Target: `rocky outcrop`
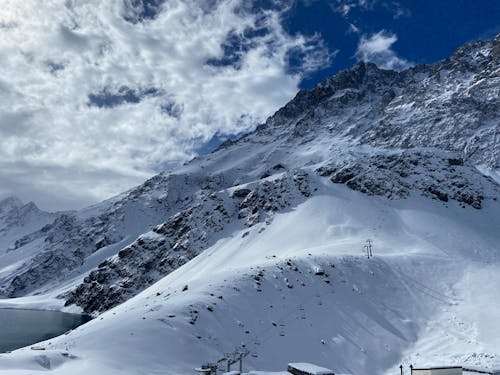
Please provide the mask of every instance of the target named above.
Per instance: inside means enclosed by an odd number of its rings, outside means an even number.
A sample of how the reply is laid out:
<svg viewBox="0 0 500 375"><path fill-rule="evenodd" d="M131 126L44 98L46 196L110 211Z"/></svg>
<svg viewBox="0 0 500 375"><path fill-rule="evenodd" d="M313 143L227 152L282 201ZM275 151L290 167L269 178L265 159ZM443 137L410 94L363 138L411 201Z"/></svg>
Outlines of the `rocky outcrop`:
<svg viewBox="0 0 500 375"><path fill-rule="evenodd" d="M394 199L422 196L445 205L457 204L480 209L490 200L499 198L499 187L497 182L478 171L499 170L500 147L499 54L500 37L491 41L471 43L461 48L449 59L430 65L420 65L401 72L383 70L371 63L361 63L325 80L313 89L300 91L297 96L253 132L222 145L211 154L196 158L171 173L155 176L140 186L93 207L77 212L59 214L41 225L8 239L7 255L0 259L0 266L11 268L0 277L0 296L10 297L43 291L60 281L82 274L97 265L75 289L62 297L90 312L101 312L129 298L188 261L220 239L242 230L245 236L257 225L271 221L276 213L292 208L310 197L316 190L310 186L319 176L331 180L324 185L341 184L364 194ZM0 205L0 214L21 204L12 200ZM20 259L14 258L18 254L29 254ZM0 244L2 237L2 223L0 217Z"/></svg>
<svg viewBox="0 0 500 375"><path fill-rule="evenodd" d="M65 296L67 305L76 304L81 306L86 313L102 312L123 302L184 264L221 238L228 235L227 228L231 225L231 231L252 227L259 223L269 223L276 212L299 203L311 194L306 172L298 170L284 173L274 178L232 189L227 189L217 192L202 190L192 206L175 214L162 224L155 227L152 231L141 236L130 245L119 251L117 255L101 263L98 268L90 273L77 288Z"/></svg>
<svg viewBox="0 0 500 375"><path fill-rule="evenodd" d="M404 151L391 154L377 154L338 163L332 162L315 170L320 176L327 177L334 183L344 184L351 189L370 195L383 196L390 199L405 198L413 194L418 194L445 202L452 200L456 201L463 206L468 205L479 210L484 199L496 199L500 194L500 189L496 183L487 177L483 177L473 166L465 165L462 159L447 157L439 153L428 151ZM482 179L486 179L489 183L485 184Z"/></svg>

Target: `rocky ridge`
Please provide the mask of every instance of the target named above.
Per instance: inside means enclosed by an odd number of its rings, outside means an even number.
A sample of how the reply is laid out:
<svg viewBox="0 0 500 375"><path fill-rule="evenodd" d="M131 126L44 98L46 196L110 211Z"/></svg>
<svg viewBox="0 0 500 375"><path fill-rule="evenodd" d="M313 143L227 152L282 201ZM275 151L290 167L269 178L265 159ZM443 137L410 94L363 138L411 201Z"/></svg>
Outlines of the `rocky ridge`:
<svg viewBox="0 0 500 375"><path fill-rule="evenodd" d="M476 209L499 197L499 182L480 173L478 166L494 171L500 168L499 116L500 70L500 36L493 41L475 42L462 47L447 60L430 65L420 65L401 72L381 70L371 63L361 63L326 80L313 89L300 91L294 99L251 133L236 141L227 142L211 154L192 160L172 174L161 174L132 190L97 206L80 212L63 215L52 223L19 238L12 251L20 252L31 246L34 254L8 275L0 276L0 294L11 297L31 293L68 279L68 275L86 274L81 283L63 296L68 304L77 304L88 312L101 312L129 298L194 257L209 246L239 229L271 220L275 213L294 207L313 194L315 178L328 178L334 184L342 184L361 193L393 199L404 199L412 195L423 195L445 204L455 204ZM87 264L90 257L98 264Z"/></svg>
<svg viewBox="0 0 500 375"><path fill-rule="evenodd" d="M76 289L66 296L68 305L77 304L87 312L101 312L115 306L141 291L167 274L178 268L220 239L228 235L227 226L233 231L238 228L249 228L259 223L269 223L276 212L282 211L297 201L305 198L311 195L307 181L307 174L301 171L283 172L277 178L266 179L234 189L226 189L218 192L202 191L194 204L188 208L175 214L166 221L140 237L130 245L119 251L117 255L102 262L97 269L91 272Z"/></svg>

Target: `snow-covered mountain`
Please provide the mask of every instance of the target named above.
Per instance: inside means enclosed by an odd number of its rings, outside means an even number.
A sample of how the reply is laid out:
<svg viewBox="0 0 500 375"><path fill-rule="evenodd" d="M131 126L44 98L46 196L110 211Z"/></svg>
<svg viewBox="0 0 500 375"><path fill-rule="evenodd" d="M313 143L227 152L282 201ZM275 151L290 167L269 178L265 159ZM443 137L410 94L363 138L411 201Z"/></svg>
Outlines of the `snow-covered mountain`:
<svg viewBox="0 0 500 375"><path fill-rule="evenodd" d="M500 324L494 318L500 311L490 284L500 283L500 201L500 128L500 35L492 41L467 44L446 61L414 67L401 72L383 70L363 62L326 80L313 89L300 91L294 99L251 133L177 169L174 173L158 175L140 186L110 200L78 212L60 214L48 224L20 234L6 255L0 254L0 290L4 297L25 297L1 302L6 305L48 306L42 298L50 298L52 308L79 309L102 316L68 335L50 341L42 361L58 373L120 373L126 365L127 373L186 373L203 361L214 360L243 342L253 353L247 362L253 368L283 369L287 361L308 361L353 374L393 373L401 361L440 364L447 361L489 366L500 362ZM0 369L32 371L44 366L30 352L20 350L0 360ZM368 238L374 241L375 257L367 260L362 249ZM119 348L111 345L111 338L122 344Z"/></svg>
<svg viewBox="0 0 500 375"><path fill-rule="evenodd" d="M8 197L0 200L0 256L15 249L24 246L21 238L31 233L40 229L53 221L60 214L45 212L41 210L32 202L25 204L19 199L15 197Z"/></svg>

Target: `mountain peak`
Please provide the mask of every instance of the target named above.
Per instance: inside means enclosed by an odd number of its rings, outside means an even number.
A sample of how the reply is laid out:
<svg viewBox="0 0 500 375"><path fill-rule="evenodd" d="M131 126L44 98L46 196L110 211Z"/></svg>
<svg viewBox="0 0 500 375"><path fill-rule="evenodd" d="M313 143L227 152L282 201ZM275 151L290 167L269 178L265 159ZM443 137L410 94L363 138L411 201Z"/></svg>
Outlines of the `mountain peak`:
<svg viewBox="0 0 500 375"><path fill-rule="evenodd" d="M12 210L13 209L22 207L24 205L22 201L18 198L14 196L10 196L0 200L0 213L5 213Z"/></svg>
<svg viewBox="0 0 500 375"><path fill-rule="evenodd" d="M488 66L496 68L498 59L500 58L500 33L494 39L488 40L478 40L467 43L457 49L450 58L444 61L444 66L449 69L453 69L459 71L468 71L481 72L485 70L489 70Z"/></svg>
<svg viewBox="0 0 500 375"><path fill-rule="evenodd" d="M34 202L31 201L19 207L19 210L25 213L32 212L42 212Z"/></svg>

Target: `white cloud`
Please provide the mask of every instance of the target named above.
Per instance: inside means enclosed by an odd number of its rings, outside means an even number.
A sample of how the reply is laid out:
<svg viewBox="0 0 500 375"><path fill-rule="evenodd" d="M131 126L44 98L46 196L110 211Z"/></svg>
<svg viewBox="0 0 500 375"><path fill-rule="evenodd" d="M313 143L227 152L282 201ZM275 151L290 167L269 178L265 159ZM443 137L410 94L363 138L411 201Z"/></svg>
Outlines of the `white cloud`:
<svg viewBox="0 0 500 375"><path fill-rule="evenodd" d="M354 34L358 34L362 31L359 28L352 23L349 23L349 27L347 33L349 34L353 33Z"/></svg>
<svg viewBox="0 0 500 375"><path fill-rule="evenodd" d="M358 60L375 63L379 67L383 69L403 70L411 66L412 63L398 56L391 46L397 41L397 36L384 30L382 30L370 36L362 35L360 39L356 53Z"/></svg>
<svg viewBox="0 0 500 375"><path fill-rule="evenodd" d="M402 5L399 1L391 0L335 0L330 3L331 9L335 12L342 14L344 17L348 17L353 10L371 11L377 8L382 8L391 13L392 13L394 19L402 17L407 17L411 15L410 10Z"/></svg>
<svg viewBox="0 0 500 375"><path fill-rule="evenodd" d="M346 18L353 9L369 9L373 7L373 5L379 0L336 0L330 3L331 8L334 12L341 13Z"/></svg>
<svg viewBox="0 0 500 375"><path fill-rule="evenodd" d="M0 0L0 162L0 195L17 192L22 198L39 200L47 207L64 208L86 204L116 194L170 165L193 157L196 140L207 141L216 134L233 134L249 130L293 97L303 74L327 63L330 58L319 37L290 36L282 28L280 10L255 11L245 8L245 0L223 0L208 2L201 0L150 0L146 1L98 0ZM302 68L291 71L286 62L291 51L302 56Z"/></svg>

